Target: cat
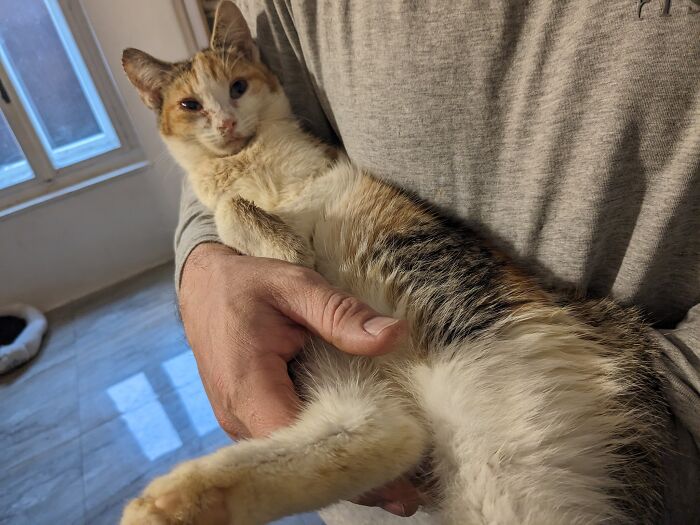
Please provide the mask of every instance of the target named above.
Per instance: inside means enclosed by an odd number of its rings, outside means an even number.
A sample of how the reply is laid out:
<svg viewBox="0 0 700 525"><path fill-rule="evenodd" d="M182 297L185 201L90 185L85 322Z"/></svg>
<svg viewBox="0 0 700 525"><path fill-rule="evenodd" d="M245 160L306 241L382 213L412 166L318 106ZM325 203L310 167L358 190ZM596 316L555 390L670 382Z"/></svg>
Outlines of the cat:
<svg viewBox="0 0 700 525"><path fill-rule="evenodd" d="M135 49L124 50L123 67L146 105L157 113L160 132L173 156L185 170L200 201L213 212L221 242L247 255L280 259L299 265L301 274L311 268L382 313L407 320L410 334L403 348L375 360L346 355L318 339L310 340L297 360L295 382L306 404L294 425L263 439L248 440L183 464L153 482L124 509L122 524L260 524L357 496L426 465L430 475L431 512L446 524L511 524L654 523L660 514L660 459L666 440L664 429L667 408L654 364L659 352L638 313L607 300L570 300L545 288L469 227L414 196L378 179L352 164L342 153L307 134L293 116L282 86L262 61L243 16L233 2L222 0L217 10L210 48L181 63L166 63Z"/></svg>

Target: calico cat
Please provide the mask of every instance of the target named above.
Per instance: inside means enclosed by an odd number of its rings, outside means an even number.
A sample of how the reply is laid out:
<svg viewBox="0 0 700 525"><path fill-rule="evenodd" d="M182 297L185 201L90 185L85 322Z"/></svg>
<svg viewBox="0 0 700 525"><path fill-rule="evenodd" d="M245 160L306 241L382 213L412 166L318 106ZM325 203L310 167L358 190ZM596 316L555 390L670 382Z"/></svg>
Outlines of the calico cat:
<svg viewBox="0 0 700 525"><path fill-rule="evenodd" d="M298 359L296 384L306 404L294 425L263 439L248 440L186 463L152 482L124 511L122 524L259 524L356 496L429 464L432 503L429 510L447 524L528 524L653 523L660 513L660 459L667 410L654 364L658 352L638 314L607 301L568 301L541 286L467 226L445 216L417 198L375 178L300 129L278 80L262 63L243 16L233 3L223 0L218 9L210 48L181 63L165 63L133 48L123 52L123 67L148 107L156 112L163 140L188 175L199 199L213 212L221 241L247 255L276 258L298 264L301 277L311 268L382 313L407 320L411 332L404 347L378 359L347 356L320 340L310 340Z"/></svg>

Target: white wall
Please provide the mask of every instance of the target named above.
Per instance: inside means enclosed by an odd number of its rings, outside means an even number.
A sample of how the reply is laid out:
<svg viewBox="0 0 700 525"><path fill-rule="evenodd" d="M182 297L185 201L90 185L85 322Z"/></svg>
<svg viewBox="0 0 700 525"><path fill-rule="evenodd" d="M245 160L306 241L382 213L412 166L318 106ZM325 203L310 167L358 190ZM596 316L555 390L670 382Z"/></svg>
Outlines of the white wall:
<svg viewBox="0 0 700 525"><path fill-rule="evenodd" d="M126 47L142 48L162 59L182 59L189 54L184 36L178 24L171 0L83 0L83 4L138 134L145 153L153 167L137 173L125 175L57 200L27 210L0 220L0 304L16 301L26 302L48 310L128 277L172 258L172 233L176 223L181 173L167 153L157 134L154 115L144 107L121 70L121 51Z"/></svg>

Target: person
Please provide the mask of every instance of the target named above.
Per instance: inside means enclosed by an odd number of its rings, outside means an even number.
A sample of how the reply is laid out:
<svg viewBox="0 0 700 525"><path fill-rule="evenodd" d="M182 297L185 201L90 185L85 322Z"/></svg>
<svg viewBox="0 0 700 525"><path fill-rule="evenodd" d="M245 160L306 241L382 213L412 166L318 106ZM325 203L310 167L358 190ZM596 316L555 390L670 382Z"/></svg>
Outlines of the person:
<svg viewBox="0 0 700 525"><path fill-rule="evenodd" d="M477 225L507 251L553 286L570 285L590 296L610 295L625 304L637 304L654 324L665 352L659 362L672 412L668 425L674 440L668 455L665 520L669 523L697 523L698 449L700 442L700 42L700 6L696 0L666 2L585 0L578 2L528 1L475 2L376 0L239 0L265 61L279 77L297 115L310 131L330 142L341 142L351 159L374 174L413 191ZM376 355L388 351L402 334L400 325L387 318L362 326L377 314L355 299L335 290L317 274L281 262L243 256L218 243L212 218L185 183L176 241L176 268L182 319L206 390L221 426L233 437L261 436L292 422L298 401L286 368L310 330L351 354ZM363 498L399 516L413 513L421 495L406 478Z"/></svg>

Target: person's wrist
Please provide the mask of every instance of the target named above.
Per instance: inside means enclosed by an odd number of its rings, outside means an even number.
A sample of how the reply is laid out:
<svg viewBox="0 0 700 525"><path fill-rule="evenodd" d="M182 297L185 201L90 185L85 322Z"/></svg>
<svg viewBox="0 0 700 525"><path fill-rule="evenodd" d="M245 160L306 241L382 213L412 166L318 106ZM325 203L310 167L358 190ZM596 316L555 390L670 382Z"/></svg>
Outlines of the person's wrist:
<svg viewBox="0 0 700 525"><path fill-rule="evenodd" d="M193 249L188 256L183 266L183 274L190 266L203 266L209 258L221 255L240 255L240 253L227 246L217 242L202 242Z"/></svg>
<svg viewBox="0 0 700 525"><path fill-rule="evenodd" d="M205 274L211 275L216 266L222 259L234 256L241 256L242 254L222 244L214 242L206 242L198 245L191 251L183 265L181 276L179 294L180 307L182 308L193 286L200 281L201 276Z"/></svg>

